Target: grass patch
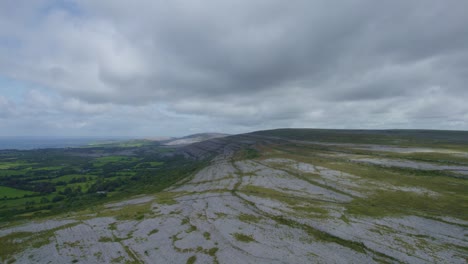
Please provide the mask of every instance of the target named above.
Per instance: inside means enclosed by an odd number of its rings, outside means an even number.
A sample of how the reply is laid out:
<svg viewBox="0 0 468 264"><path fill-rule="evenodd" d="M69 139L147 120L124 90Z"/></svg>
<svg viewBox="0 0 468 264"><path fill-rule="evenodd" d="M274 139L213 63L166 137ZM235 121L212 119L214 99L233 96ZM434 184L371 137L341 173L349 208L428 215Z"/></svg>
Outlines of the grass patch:
<svg viewBox="0 0 468 264"><path fill-rule="evenodd" d="M241 213L238 218L242 221L248 223L258 223L261 219L262 218L254 215L249 214Z"/></svg>
<svg viewBox="0 0 468 264"><path fill-rule="evenodd" d="M153 162L147 162L141 163L135 166L135 168L152 168L160 166L164 164L164 162L155 161Z"/></svg>
<svg viewBox="0 0 468 264"><path fill-rule="evenodd" d="M151 212L151 203L147 203L143 204L133 205L128 205L121 207L117 209L113 208L114 209L108 209L100 212L96 215L99 217L114 216L118 220L141 220L143 219L145 214Z"/></svg>
<svg viewBox="0 0 468 264"><path fill-rule="evenodd" d="M17 232L1 237L0 238L0 243L1 247L0 254L0 263L7 263L14 258L12 257L29 247L39 248L50 243L51 239L54 235L55 231L71 227L77 225L77 223L73 223L65 225L59 227L44 231L37 232L33 233L27 232Z"/></svg>
<svg viewBox="0 0 468 264"><path fill-rule="evenodd" d="M192 264L196 262L197 257L194 255L190 257L189 257L186 262L188 264Z"/></svg>
<svg viewBox="0 0 468 264"><path fill-rule="evenodd" d="M280 224L295 228L303 229L311 236L318 240L331 243L335 243L354 250L361 253L366 253L366 248L364 244L360 242L351 241L343 239L322 231L313 228L307 225L299 223L281 216L272 216L273 219Z"/></svg>
<svg viewBox="0 0 468 264"><path fill-rule="evenodd" d="M208 250L208 255L213 256L211 257L215 257L217 252L219 249L216 247L212 248Z"/></svg>
<svg viewBox="0 0 468 264"><path fill-rule="evenodd" d="M155 202L157 202L159 204L172 205L177 203L178 202L174 199L178 196L185 193L177 192L160 192L155 195Z"/></svg>
<svg viewBox="0 0 468 264"><path fill-rule="evenodd" d="M70 188L73 190L77 189L77 188L81 190L81 192L86 192L89 188L95 181L87 181L89 182L84 182L78 183L68 184L64 186L60 186L56 187L56 191L59 193L64 191L65 189Z"/></svg>
<svg viewBox="0 0 468 264"><path fill-rule="evenodd" d="M197 229L197 227L193 225L190 225L190 227L187 231L186 229L186 233L190 233L196 231Z"/></svg>
<svg viewBox="0 0 468 264"><path fill-rule="evenodd" d="M113 238L109 237L102 237L97 241L102 242L112 242L115 240Z"/></svg>
<svg viewBox="0 0 468 264"><path fill-rule="evenodd" d="M84 177L92 179L96 179L98 177L94 175L69 174L71 175L65 175L49 180L42 180L45 181L49 181L55 183L62 181L68 183L74 179L78 179L82 177Z"/></svg>
<svg viewBox="0 0 468 264"><path fill-rule="evenodd" d="M105 165L109 163L129 163L136 162L140 159L134 157L124 156L104 156L106 157L101 157L97 158L93 161L93 165L96 167L104 166Z"/></svg>
<svg viewBox="0 0 468 264"><path fill-rule="evenodd" d="M297 197L295 197L290 194L284 193L276 190L258 186L250 185L243 187L240 191L247 194L262 197L278 200L278 201L286 203L289 205L297 205L301 203L301 199L300 201Z"/></svg>
<svg viewBox="0 0 468 264"><path fill-rule="evenodd" d="M151 236L151 235L159 232L159 229L155 228L156 229L151 230L148 234L147 236Z"/></svg>
<svg viewBox="0 0 468 264"><path fill-rule="evenodd" d="M227 216L227 214L220 212L215 212L216 217L219 218L226 218Z"/></svg>
<svg viewBox="0 0 468 264"><path fill-rule="evenodd" d="M357 215L375 217L381 217L395 215L430 215L434 216L447 215L453 216L464 220L468 220L468 216L464 212L468 212L468 206L463 198L459 200L455 198L446 196L436 197L411 192L397 191L378 191L366 198L355 198L350 203L345 205L346 213Z"/></svg>
<svg viewBox="0 0 468 264"><path fill-rule="evenodd" d="M183 218L181 221L181 225L185 225L190 223L190 219L187 217Z"/></svg>
<svg viewBox="0 0 468 264"><path fill-rule="evenodd" d="M327 218L329 214L328 215L328 210L327 210L316 205L308 204L310 205L307 205L293 206L292 209L302 214L303 213L307 214L307 216L311 216L323 218Z"/></svg>
<svg viewBox="0 0 468 264"><path fill-rule="evenodd" d="M251 148L247 148L240 150L237 154L236 152L235 159L237 160L254 159L258 158L261 156L259 151L255 149Z"/></svg>
<svg viewBox="0 0 468 264"><path fill-rule="evenodd" d="M232 234L234 238L238 241L246 243L254 242L256 240L251 236L253 235L247 235L240 233L234 233Z"/></svg>
<svg viewBox="0 0 468 264"><path fill-rule="evenodd" d="M24 166L33 165L33 164L26 163L19 161L16 161L12 162L0 162L0 170L5 170L17 168Z"/></svg>
<svg viewBox="0 0 468 264"><path fill-rule="evenodd" d="M16 232L18 233L13 233L6 236L1 237L0 240L2 249L0 252L0 261L4 263L6 263L13 258L14 255L20 252L24 249L22 244L17 242L18 241L22 241L28 239L32 236L32 233L26 232Z"/></svg>
<svg viewBox="0 0 468 264"><path fill-rule="evenodd" d="M24 196L25 195L31 195L36 194L35 192L27 191L9 187L1 186L0 187L0 199L3 198L19 198Z"/></svg>

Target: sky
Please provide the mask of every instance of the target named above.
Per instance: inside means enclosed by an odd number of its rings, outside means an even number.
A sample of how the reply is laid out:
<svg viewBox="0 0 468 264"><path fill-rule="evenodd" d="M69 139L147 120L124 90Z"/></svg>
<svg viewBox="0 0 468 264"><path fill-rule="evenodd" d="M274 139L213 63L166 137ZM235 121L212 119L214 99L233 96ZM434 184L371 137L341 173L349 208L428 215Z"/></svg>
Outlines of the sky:
<svg viewBox="0 0 468 264"><path fill-rule="evenodd" d="M265 129L289 127L373 129L435 129L468 130L468 0L355 0L339 1L317 0L77 0L0 0L0 136L120 136L143 137L176 136L205 132L240 133Z"/></svg>

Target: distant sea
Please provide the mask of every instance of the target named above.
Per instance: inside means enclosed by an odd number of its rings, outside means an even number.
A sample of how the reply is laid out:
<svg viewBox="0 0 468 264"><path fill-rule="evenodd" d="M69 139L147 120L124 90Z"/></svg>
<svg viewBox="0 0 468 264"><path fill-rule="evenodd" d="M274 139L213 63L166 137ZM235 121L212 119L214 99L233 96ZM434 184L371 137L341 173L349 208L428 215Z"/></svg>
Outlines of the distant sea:
<svg viewBox="0 0 468 264"><path fill-rule="evenodd" d="M57 148L78 147L87 145L91 143L103 141L111 139L107 138L76 138L54 137L0 137L0 150L9 149L27 150L34 149L53 148Z"/></svg>

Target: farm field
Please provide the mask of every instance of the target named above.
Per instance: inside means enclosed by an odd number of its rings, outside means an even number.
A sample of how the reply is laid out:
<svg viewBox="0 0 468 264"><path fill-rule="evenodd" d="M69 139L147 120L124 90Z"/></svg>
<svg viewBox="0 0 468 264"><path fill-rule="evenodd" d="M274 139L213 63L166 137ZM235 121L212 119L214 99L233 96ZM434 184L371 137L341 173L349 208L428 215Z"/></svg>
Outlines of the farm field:
<svg viewBox="0 0 468 264"><path fill-rule="evenodd" d="M142 182L151 183L151 187L158 189L161 183L164 187L172 180L163 175L164 181L155 181L160 173L177 163L178 157L163 156L156 154L160 152L157 146L152 147L149 151L142 147L132 147L127 145L123 147L107 146L101 147L95 147L59 149L17 150L0 150L0 221L6 221L11 219L22 218L38 217L76 209L91 204L133 193L138 193L139 188L149 188ZM162 153L170 153L164 147ZM139 150L138 156L133 152ZM168 167L164 166L169 161Z"/></svg>

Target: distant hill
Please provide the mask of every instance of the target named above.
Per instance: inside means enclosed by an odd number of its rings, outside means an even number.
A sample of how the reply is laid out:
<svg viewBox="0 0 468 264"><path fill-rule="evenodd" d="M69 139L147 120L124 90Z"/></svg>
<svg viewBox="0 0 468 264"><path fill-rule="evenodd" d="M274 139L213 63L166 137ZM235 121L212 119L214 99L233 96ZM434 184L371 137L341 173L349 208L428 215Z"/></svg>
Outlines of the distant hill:
<svg viewBox="0 0 468 264"><path fill-rule="evenodd" d="M186 145L203 141L216 138L220 138L228 136L228 134L216 133L200 133L196 134L190 135L165 142L164 145L172 146L179 145Z"/></svg>
<svg viewBox="0 0 468 264"><path fill-rule="evenodd" d="M157 137L152 137L144 138L147 140L159 142L163 141L167 141L177 139L174 137L168 137L161 136Z"/></svg>

